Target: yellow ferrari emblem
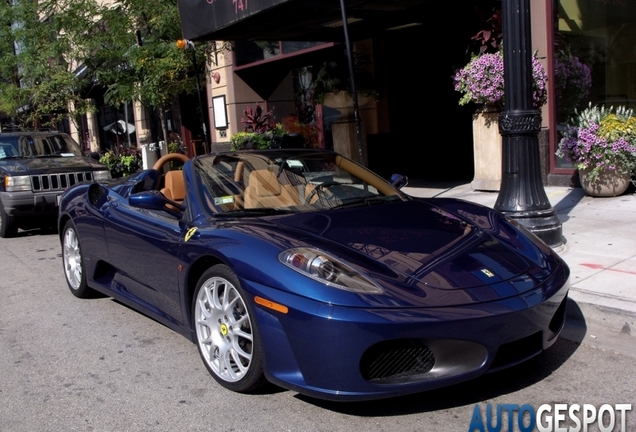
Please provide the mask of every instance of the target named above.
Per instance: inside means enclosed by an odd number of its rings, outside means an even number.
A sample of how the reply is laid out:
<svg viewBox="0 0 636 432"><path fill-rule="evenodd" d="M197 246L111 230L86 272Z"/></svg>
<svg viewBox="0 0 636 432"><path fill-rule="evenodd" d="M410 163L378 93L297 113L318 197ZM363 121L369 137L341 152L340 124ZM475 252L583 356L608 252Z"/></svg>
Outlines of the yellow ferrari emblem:
<svg viewBox="0 0 636 432"><path fill-rule="evenodd" d="M480 271L488 277L491 278L495 276L490 270L486 269L483 269Z"/></svg>
<svg viewBox="0 0 636 432"><path fill-rule="evenodd" d="M228 328L226 324L221 324L220 328L221 332L222 335L225 336L228 334Z"/></svg>
<svg viewBox="0 0 636 432"><path fill-rule="evenodd" d="M187 242L197 230L197 228L195 227L190 229L189 229L185 236L185 242Z"/></svg>

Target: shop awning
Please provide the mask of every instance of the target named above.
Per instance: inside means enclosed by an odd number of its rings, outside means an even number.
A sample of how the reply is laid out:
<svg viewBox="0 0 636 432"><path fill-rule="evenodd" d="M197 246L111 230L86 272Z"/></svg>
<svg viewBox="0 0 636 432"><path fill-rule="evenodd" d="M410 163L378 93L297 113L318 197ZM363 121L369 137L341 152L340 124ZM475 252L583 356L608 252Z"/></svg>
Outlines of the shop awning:
<svg viewBox="0 0 636 432"><path fill-rule="evenodd" d="M322 41L327 42L343 40L342 17L339 0L179 0L181 23L184 38L192 40L279 40ZM424 18L426 0L346 0L345 3L349 26L350 38L354 40L364 39L389 29L421 24Z"/></svg>

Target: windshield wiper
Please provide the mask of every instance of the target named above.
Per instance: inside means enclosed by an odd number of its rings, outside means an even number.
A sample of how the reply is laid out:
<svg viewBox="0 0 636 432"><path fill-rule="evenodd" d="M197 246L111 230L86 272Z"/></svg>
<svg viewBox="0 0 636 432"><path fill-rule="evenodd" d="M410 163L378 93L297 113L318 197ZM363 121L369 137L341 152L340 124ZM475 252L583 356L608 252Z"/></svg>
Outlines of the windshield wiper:
<svg viewBox="0 0 636 432"><path fill-rule="evenodd" d="M213 216L218 217L241 217L260 216L275 215L288 214L295 213L295 211L287 209L275 208L252 208L250 209L242 209L232 210L220 213L217 213Z"/></svg>

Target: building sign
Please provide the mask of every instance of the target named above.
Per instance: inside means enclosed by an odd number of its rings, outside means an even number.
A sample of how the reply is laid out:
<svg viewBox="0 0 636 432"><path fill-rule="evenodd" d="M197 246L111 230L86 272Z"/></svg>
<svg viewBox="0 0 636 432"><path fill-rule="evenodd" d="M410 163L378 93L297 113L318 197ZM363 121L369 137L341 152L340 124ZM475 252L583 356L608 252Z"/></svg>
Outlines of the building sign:
<svg viewBox="0 0 636 432"><path fill-rule="evenodd" d="M218 30L228 26L236 22L291 0L178 0L183 36L187 39L206 39L206 36Z"/></svg>

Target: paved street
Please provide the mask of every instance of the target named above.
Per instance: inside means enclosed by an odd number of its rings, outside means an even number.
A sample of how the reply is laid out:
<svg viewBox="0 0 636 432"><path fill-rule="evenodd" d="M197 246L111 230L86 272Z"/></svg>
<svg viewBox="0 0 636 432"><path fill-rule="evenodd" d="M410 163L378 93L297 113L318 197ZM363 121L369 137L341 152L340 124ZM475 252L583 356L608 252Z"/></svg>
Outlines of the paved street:
<svg viewBox="0 0 636 432"><path fill-rule="evenodd" d="M486 404L529 404L536 408L543 404L565 403L594 404L635 403L636 358L629 353L592 347L585 339L584 331L575 326L568 327L570 341L563 339L542 355L512 369L447 389L395 399L362 403L328 403L307 398L286 390L272 389L260 395L240 395L222 389L208 374L199 358L195 345L156 322L108 298L80 301L69 293L62 274L59 242L56 235L36 231L16 238L0 240L0 290L3 299L0 305L0 431L191 431L204 430L227 431L346 431L354 430L401 431L467 431L476 403L484 412ZM628 431L636 428L636 415L631 411L627 416Z"/></svg>

